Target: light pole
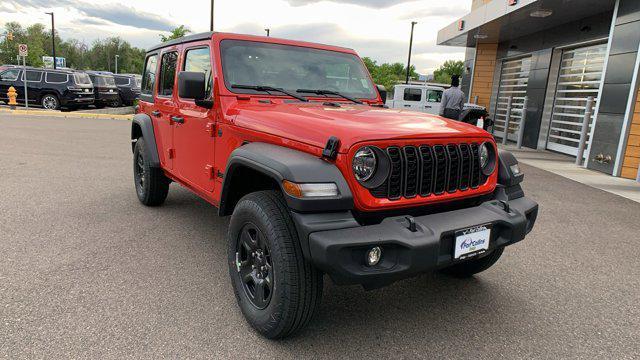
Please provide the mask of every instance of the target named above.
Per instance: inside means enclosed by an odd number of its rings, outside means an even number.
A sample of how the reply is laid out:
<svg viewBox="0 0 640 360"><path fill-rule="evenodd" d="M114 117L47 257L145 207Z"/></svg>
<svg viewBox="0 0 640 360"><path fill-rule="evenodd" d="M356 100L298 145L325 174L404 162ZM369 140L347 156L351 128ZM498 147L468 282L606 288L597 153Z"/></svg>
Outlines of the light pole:
<svg viewBox="0 0 640 360"><path fill-rule="evenodd" d="M263 29L266 31L266 36L269 37L270 35L270 29L268 28Z"/></svg>
<svg viewBox="0 0 640 360"><path fill-rule="evenodd" d="M54 13L52 12L47 12L45 13L51 16L52 40L52 46L53 64L53 68L56 69L57 67L56 63L55 42L55 32L54 17Z"/></svg>
<svg viewBox="0 0 640 360"><path fill-rule="evenodd" d="M115 55L115 74L118 74L118 63L119 55Z"/></svg>
<svg viewBox="0 0 640 360"><path fill-rule="evenodd" d="M417 23L418 22L412 21L411 24L411 31L409 48L408 61L406 73L406 84L409 84L410 72L411 57L412 45L413 39L414 27Z"/></svg>
<svg viewBox="0 0 640 360"><path fill-rule="evenodd" d="M210 31L214 31L214 0L211 0L211 6L210 23Z"/></svg>

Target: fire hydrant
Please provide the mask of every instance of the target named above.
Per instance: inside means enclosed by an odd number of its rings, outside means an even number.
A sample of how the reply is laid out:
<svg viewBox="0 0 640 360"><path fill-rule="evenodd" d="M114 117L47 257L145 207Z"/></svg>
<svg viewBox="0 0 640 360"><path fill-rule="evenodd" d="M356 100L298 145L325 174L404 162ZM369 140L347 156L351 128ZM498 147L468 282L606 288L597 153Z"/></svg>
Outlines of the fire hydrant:
<svg viewBox="0 0 640 360"><path fill-rule="evenodd" d="M15 109L15 108L17 104L16 99L18 94L17 93L16 89L12 86L10 87L9 87L7 95L9 100L8 103L8 104L12 110Z"/></svg>

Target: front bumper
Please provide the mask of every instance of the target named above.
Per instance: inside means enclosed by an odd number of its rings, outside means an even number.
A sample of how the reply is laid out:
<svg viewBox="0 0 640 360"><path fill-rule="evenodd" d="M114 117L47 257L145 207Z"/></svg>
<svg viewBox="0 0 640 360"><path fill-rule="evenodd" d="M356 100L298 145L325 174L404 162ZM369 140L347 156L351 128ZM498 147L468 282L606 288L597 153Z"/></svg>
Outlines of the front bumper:
<svg viewBox="0 0 640 360"><path fill-rule="evenodd" d="M329 275L337 284L361 284L368 288L384 286L401 279L432 270L449 266L466 260L454 260L455 231L479 225L491 224L491 237L488 251L482 255L488 255L491 250L513 244L524 239L525 235L531 231L536 220L538 209L538 204L526 197L506 201L507 206L497 200L486 201L478 206L412 218L415 222L415 231L410 231L408 218L403 216L386 218L378 225L361 226L353 220L335 215L323 219L309 215L295 214L294 218L299 229L304 236L308 235L308 256L315 265ZM371 267L365 265L365 252L374 245L382 248L382 259L378 265Z"/></svg>

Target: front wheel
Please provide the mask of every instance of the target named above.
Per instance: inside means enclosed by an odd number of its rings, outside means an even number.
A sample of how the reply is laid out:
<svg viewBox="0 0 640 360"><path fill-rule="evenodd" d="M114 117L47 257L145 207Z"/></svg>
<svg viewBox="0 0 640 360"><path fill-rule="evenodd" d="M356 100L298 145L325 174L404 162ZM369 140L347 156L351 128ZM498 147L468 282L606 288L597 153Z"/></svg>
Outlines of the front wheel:
<svg viewBox="0 0 640 360"><path fill-rule="evenodd" d="M499 259L503 253L504 247L494 250L486 256L476 259L466 261L441 270L444 273L456 277L463 278L468 277L486 270L495 264Z"/></svg>
<svg viewBox="0 0 640 360"><path fill-rule="evenodd" d="M261 191L247 195L241 199L234 210L229 226L228 249L229 273L238 304L246 320L254 329L267 338L275 339L290 336L301 329L308 323L319 306L322 294L322 273L311 265L303 256L296 230L282 195L274 191Z"/></svg>
<svg viewBox="0 0 640 360"><path fill-rule="evenodd" d="M151 167L146 155L146 145L143 137L137 139L134 149L133 164L135 186L137 195L140 202L147 206L157 206L162 204L165 200L168 194L170 181L159 168Z"/></svg>

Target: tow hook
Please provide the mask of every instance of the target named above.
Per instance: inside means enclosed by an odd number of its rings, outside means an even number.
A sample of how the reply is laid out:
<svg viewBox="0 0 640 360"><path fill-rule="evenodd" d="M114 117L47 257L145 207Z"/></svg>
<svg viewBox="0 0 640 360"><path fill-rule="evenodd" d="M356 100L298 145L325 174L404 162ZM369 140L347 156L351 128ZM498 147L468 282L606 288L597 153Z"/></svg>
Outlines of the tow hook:
<svg viewBox="0 0 640 360"><path fill-rule="evenodd" d="M405 218L407 221L408 222L407 229L412 232L416 232L417 230L415 219L411 216L405 216Z"/></svg>
<svg viewBox="0 0 640 360"><path fill-rule="evenodd" d="M508 202L503 200L499 200L502 206L504 211L508 213L510 213L510 207Z"/></svg>

